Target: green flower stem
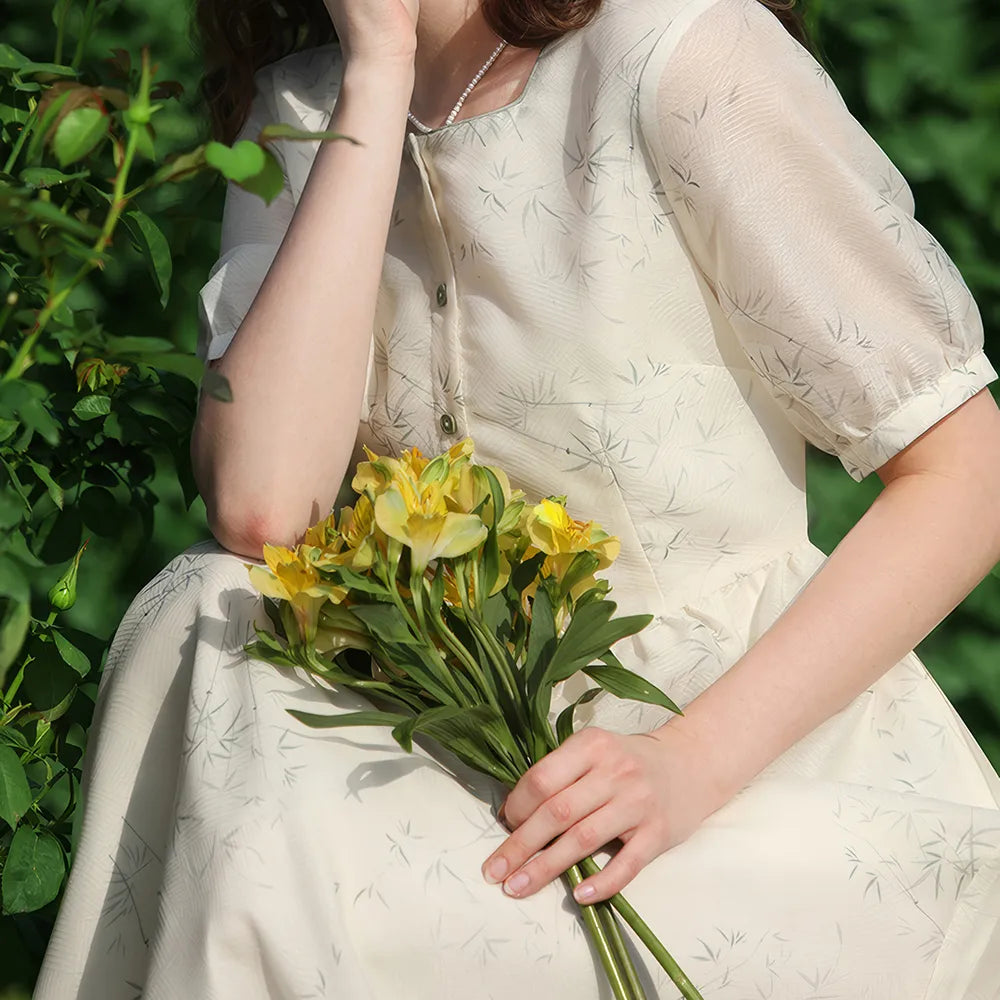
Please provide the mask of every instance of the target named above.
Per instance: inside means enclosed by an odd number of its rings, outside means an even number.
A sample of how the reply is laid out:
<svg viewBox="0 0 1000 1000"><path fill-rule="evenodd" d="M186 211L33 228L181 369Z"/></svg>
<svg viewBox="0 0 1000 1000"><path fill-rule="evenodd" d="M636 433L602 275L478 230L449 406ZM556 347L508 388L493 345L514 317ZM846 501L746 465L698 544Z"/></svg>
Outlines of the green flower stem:
<svg viewBox="0 0 1000 1000"><path fill-rule="evenodd" d="M432 620L441 639L448 647L456 658L466 669L477 685L483 698L493 707L501 711L497 698L495 688L490 682L487 675L483 673L478 662L458 640L445 621L440 608L431 606L428 610Z"/></svg>
<svg viewBox="0 0 1000 1000"><path fill-rule="evenodd" d="M49 299L39 312L32 328L22 342L9 367L0 379L0 383L20 378L31 365L31 353L52 317L76 288L97 265L94 257L100 256L110 241L121 216L129 202L126 193L128 179L137 149L139 130L133 127L129 133L121 165L116 176L110 208L98 237L92 248L93 257L83 263L67 284L57 292L50 288ZM151 87L152 73L148 50L143 48L142 65L138 97L140 101L148 101ZM94 6L93 0L87 10Z"/></svg>
<svg viewBox="0 0 1000 1000"><path fill-rule="evenodd" d="M22 127L4 165L3 172L9 174L13 173L13 168L28 136L38 120L38 103L36 101Z"/></svg>
<svg viewBox="0 0 1000 1000"><path fill-rule="evenodd" d="M89 0L84 15L84 23L78 39L76 49L71 64L72 68L78 68L83 56L86 44L93 30L96 14L97 0Z"/></svg>
<svg viewBox="0 0 1000 1000"><path fill-rule="evenodd" d="M605 901L593 905L598 912L608 938L627 983L631 1000L647 1000L645 991L640 981L635 967L618 923L613 907Z"/></svg>
<svg viewBox="0 0 1000 1000"><path fill-rule="evenodd" d="M620 914L650 951L669 976L685 1000L704 1000L701 994L689 979L652 931L635 910L620 893L616 893L608 900ZM579 862L579 868L589 876L599 873L602 869L591 856Z"/></svg>
<svg viewBox="0 0 1000 1000"><path fill-rule="evenodd" d="M615 1000L633 1000L628 988L626 980L618 966L617 958L596 910L592 904L579 904L581 915L594 944L609 981ZM573 865L564 874L572 889L583 881L583 876L579 865Z"/></svg>
<svg viewBox="0 0 1000 1000"><path fill-rule="evenodd" d="M499 694L505 702L506 710L504 714L511 732L518 740L518 751L523 764L522 772L527 769L535 759L531 752L531 727L525 708L524 699L510 673L509 667L503 654L494 643L490 643L490 631L483 621L466 603L464 607L466 619L484 659L491 664L494 674L502 679L503 687ZM467 598L467 592L460 587L463 599Z"/></svg>
<svg viewBox="0 0 1000 1000"><path fill-rule="evenodd" d="M440 664L439 652L433 642L423 606L424 591L423 584L423 570L419 572L411 572L410 583L411 594L421 635L430 651L431 656ZM469 698L470 692L462 690L459 680L455 673L446 667L441 673L445 683L457 698L459 704L469 704ZM471 693L473 703L477 699L475 689Z"/></svg>
<svg viewBox="0 0 1000 1000"><path fill-rule="evenodd" d="M484 647L484 652L488 657L502 680L514 705L518 707L522 723L527 726L527 721L523 716L522 700L519 696L519 687L507 661L506 653L500 648L490 630L486 625L478 611L473 608L469 597L467 573L468 561L464 560L455 563L455 573L466 619Z"/></svg>
<svg viewBox="0 0 1000 1000"><path fill-rule="evenodd" d="M399 553L389 565L380 557L376 562L376 571L381 581L386 588L394 605L400 612L408 626L415 636L421 635L420 625L415 621L399 592L396 582L396 572L399 561ZM447 693L450 687L457 705L467 704L451 673L445 670L450 685L446 684L443 689ZM438 664L432 665L428 664L428 668L434 675L436 679L440 680L437 668Z"/></svg>
<svg viewBox="0 0 1000 1000"><path fill-rule="evenodd" d="M53 58L55 64L61 64L63 56L63 49L65 38L66 20L70 5L67 3L62 6L57 27L57 35Z"/></svg>

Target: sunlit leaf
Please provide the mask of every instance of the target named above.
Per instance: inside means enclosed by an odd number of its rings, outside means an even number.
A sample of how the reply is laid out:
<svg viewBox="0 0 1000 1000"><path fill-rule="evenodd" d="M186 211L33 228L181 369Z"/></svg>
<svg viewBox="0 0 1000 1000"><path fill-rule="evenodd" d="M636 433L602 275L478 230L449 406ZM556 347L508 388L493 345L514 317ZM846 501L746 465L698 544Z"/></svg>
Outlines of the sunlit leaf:
<svg viewBox="0 0 1000 1000"><path fill-rule="evenodd" d="M322 131L315 131L303 130L284 123L274 123L264 126L259 132L259 142L266 143L278 139L305 141L345 140L357 145L362 145L358 140L348 135L328 130Z"/></svg>
<svg viewBox="0 0 1000 1000"><path fill-rule="evenodd" d="M242 140L231 147L219 142L209 142L204 149L204 158L206 163L220 172L226 179L239 183L243 183L261 173L265 166L265 150L258 144L248 140Z"/></svg>
<svg viewBox="0 0 1000 1000"><path fill-rule="evenodd" d="M105 416L111 411L111 399L105 395L93 394L81 398L73 407L72 411L80 420L89 420Z"/></svg>
<svg viewBox="0 0 1000 1000"><path fill-rule="evenodd" d="M683 714L678 706L661 690L643 677L621 666L592 665L584 668L583 672L592 678L605 690L617 697L634 700L663 707L677 714Z"/></svg>
<svg viewBox="0 0 1000 1000"><path fill-rule="evenodd" d="M80 107L69 112L58 125L53 140L53 149L60 166L64 167L81 159L91 152L107 131L108 117L101 109L90 107Z"/></svg>
<svg viewBox="0 0 1000 1000"><path fill-rule="evenodd" d="M269 205L281 192L285 183L285 178L281 166L276 158L269 150L264 150L264 165L260 172L244 181L239 182L241 187L263 199Z"/></svg>

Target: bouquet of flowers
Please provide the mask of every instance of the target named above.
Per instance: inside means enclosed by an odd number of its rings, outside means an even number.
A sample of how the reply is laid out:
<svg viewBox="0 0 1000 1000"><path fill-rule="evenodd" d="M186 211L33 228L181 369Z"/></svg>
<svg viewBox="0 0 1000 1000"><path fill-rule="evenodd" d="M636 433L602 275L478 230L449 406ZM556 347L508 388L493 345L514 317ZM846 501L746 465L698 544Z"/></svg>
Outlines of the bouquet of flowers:
<svg viewBox="0 0 1000 1000"><path fill-rule="evenodd" d="M359 498L310 529L295 550L265 545L263 566L249 566L252 583L266 598L275 634L260 629L248 652L279 667L298 666L330 685L357 690L376 706L371 710L327 716L288 709L295 718L312 727L388 725L397 743L411 753L414 734L425 734L473 768L512 788L527 769L573 734L575 708L603 691L681 711L662 691L624 666L610 649L617 641L646 627L651 615L616 617L608 581L595 575L616 559L621 543L594 523L571 519L564 497L549 497L531 505L500 468L473 463L471 438L430 460L413 448L394 458L367 453L351 483ZM623 918L664 968L685 999L701 996L637 913L619 893L607 900L578 906L617 1000L646 1000L618 923ZM581 671L596 683L558 715L554 732L549 718L553 688ZM601 869L590 856L563 873L571 888Z"/></svg>

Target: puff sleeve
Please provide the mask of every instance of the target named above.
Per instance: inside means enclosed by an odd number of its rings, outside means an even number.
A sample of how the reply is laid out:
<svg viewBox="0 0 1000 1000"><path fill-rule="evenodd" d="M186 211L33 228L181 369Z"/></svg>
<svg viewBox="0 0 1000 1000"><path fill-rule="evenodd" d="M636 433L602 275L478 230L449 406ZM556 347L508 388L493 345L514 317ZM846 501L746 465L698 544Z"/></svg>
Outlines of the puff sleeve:
<svg viewBox="0 0 1000 1000"><path fill-rule="evenodd" d="M214 360L225 352L252 303L271 265L294 213L295 203L288 178L288 172L278 144L271 147L282 166L285 184L280 194L269 204L230 181L227 185L223 212L220 254L199 294L198 308L199 313L197 355L205 361ZM263 125L280 121L275 105L270 68L266 67L256 75L257 90L248 117L236 140L255 139Z"/></svg>
<svg viewBox="0 0 1000 1000"><path fill-rule="evenodd" d="M691 0L659 36L639 78L639 128L689 256L716 296L749 362L793 424L814 445L836 457L858 482L999 376L985 353L981 315L960 273L941 245L915 218L912 194L899 170L850 112L827 73L758 0Z"/></svg>

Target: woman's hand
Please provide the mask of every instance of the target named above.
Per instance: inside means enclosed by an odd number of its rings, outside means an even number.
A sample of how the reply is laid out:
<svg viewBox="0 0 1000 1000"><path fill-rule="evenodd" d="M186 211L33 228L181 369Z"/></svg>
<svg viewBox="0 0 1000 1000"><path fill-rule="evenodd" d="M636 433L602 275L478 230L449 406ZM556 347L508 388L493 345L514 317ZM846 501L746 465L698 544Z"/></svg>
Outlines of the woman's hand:
<svg viewBox="0 0 1000 1000"><path fill-rule="evenodd" d="M502 805L500 817L513 832L482 866L487 882L504 881L504 892L517 898L531 895L576 863L618 838L624 845L600 873L585 880L573 893L578 902L595 903L609 898L624 887L655 857L686 839L725 799L706 777L705 756L687 731L669 722L652 733L622 734L594 727L583 728L527 770Z"/></svg>
<svg viewBox="0 0 1000 1000"><path fill-rule="evenodd" d="M346 61L382 62L387 61L412 60L416 49L416 26L419 9L419 0L324 0L331 17Z"/></svg>

